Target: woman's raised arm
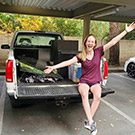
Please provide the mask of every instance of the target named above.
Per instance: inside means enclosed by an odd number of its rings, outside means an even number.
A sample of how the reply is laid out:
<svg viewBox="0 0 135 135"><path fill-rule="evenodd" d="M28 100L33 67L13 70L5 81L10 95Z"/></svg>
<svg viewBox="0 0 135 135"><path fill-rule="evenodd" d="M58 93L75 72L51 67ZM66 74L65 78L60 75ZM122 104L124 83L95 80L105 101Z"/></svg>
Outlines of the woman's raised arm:
<svg viewBox="0 0 135 135"><path fill-rule="evenodd" d="M128 25L126 24L125 30L121 33L115 37L109 42L106 44L105 44L103 48L104 48L104 52L105 51L116 44L119 40L123 38L127 33L135 29L135 24L134 21L131 25L130 23L130 26L126 26Z"/></svg>

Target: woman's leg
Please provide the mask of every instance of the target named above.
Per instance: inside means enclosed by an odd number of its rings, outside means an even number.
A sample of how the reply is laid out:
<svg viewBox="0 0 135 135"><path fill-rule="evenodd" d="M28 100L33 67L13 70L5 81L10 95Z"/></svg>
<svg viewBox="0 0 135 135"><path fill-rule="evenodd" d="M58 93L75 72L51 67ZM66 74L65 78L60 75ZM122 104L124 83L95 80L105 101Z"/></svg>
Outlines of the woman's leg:
<svg viewBox="0 0 135 135"><path fill-rule="evenodd" d="M96 84L91 87L91 91L93 94L93 100L91 106L91 113L92 119L95 114L100 102L101 96L101 92L102 90L100 84Z"/></svg>
<svg viewBox="0 0 135 135"><path fill-rule="evenodd" d="M86 114L86 116L89 122L92 122L92 118L90 106L89 101L89 97L88 99L89 94L89 90L90 90L88 85L84 83L83 83L79 85L78 88L82 98L82 102L84 110Z"/></svg>

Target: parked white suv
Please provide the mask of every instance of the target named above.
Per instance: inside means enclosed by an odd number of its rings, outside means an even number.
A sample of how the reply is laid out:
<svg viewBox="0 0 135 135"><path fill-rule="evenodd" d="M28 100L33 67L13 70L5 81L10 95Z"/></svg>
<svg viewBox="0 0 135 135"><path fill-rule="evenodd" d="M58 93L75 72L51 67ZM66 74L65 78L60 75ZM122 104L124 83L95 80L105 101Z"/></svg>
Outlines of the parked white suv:
<svg viewBox="0 0 135 135"><path fill-rule="evenodd" d="M124 67L124 71L128 73L128 76L135 78L135 57L132 57L128 59L125 63Z"/></svg>

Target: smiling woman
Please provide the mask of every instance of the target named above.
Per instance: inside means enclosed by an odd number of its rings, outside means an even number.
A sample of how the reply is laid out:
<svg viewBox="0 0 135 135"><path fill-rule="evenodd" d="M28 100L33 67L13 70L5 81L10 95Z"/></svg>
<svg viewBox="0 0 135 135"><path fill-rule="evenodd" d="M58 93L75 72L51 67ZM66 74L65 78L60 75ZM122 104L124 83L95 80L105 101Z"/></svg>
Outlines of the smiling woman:
<svg viewBox="0 0 135 135"><path fill-rule="evenodd" d="M82 103L84 108L85 114L86 112L87 121L84 122L84 127L88 129L89 129L92 134L92 135L96 135L97 134L96 123L93 119L94 116L99 105L101 96L102 88L100 84L100 83L102 80L100 69L100 64L101 58L104 54L104 52L113 46L123 37L129 32L135 29L135 23L133 22L130 26L126 26L125 30L114 38L111 41L104 45L96 48L97 43L96 39L94 35L88 35L84 41L84 43L82 46L82 52L73 57L73 58L53 66L46 66L46 68L48 68L43 71L48 74L54 70L55 69L61 68L67 66L68 66L77 62L80 62L82 66L82 75L81 75L78 87L79 93L80 93L82 98ZM91 91L93 95L93 100L91 106L91 108L88 99L89 91Z"/></svg>
<svg viewBox="0 0 135 135"><path fill-rule="evenodd" d="M87 58L91 60L93 58L94 54L94 52L92 50L96 48L97 44L97 40L95 36L92 34L89 35L85 38L84 43L82 47L82 53L81 53L78 55L84 62L86 59Z"/></svg>

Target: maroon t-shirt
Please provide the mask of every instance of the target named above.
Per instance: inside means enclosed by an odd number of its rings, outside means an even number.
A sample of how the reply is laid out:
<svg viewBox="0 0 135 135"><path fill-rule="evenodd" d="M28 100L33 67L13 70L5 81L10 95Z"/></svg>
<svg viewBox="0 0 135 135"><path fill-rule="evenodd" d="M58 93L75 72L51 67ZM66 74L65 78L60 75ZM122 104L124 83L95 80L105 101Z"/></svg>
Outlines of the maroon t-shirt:
<svg viewBox="0 0 135 135"><path fill-rule="evenodd" d="M94 50L94 55L92 59L93 60L90 60L86 58L86 61L82 61L78 56L77 54L76 56L78 60L78 62L80 62L82 66L82 74L80 78L80 83L94 83L102 81L102 79L100 69L100 64L101 58L104 54L103 50L103 46L101 46L97 48Z"/></svg>

